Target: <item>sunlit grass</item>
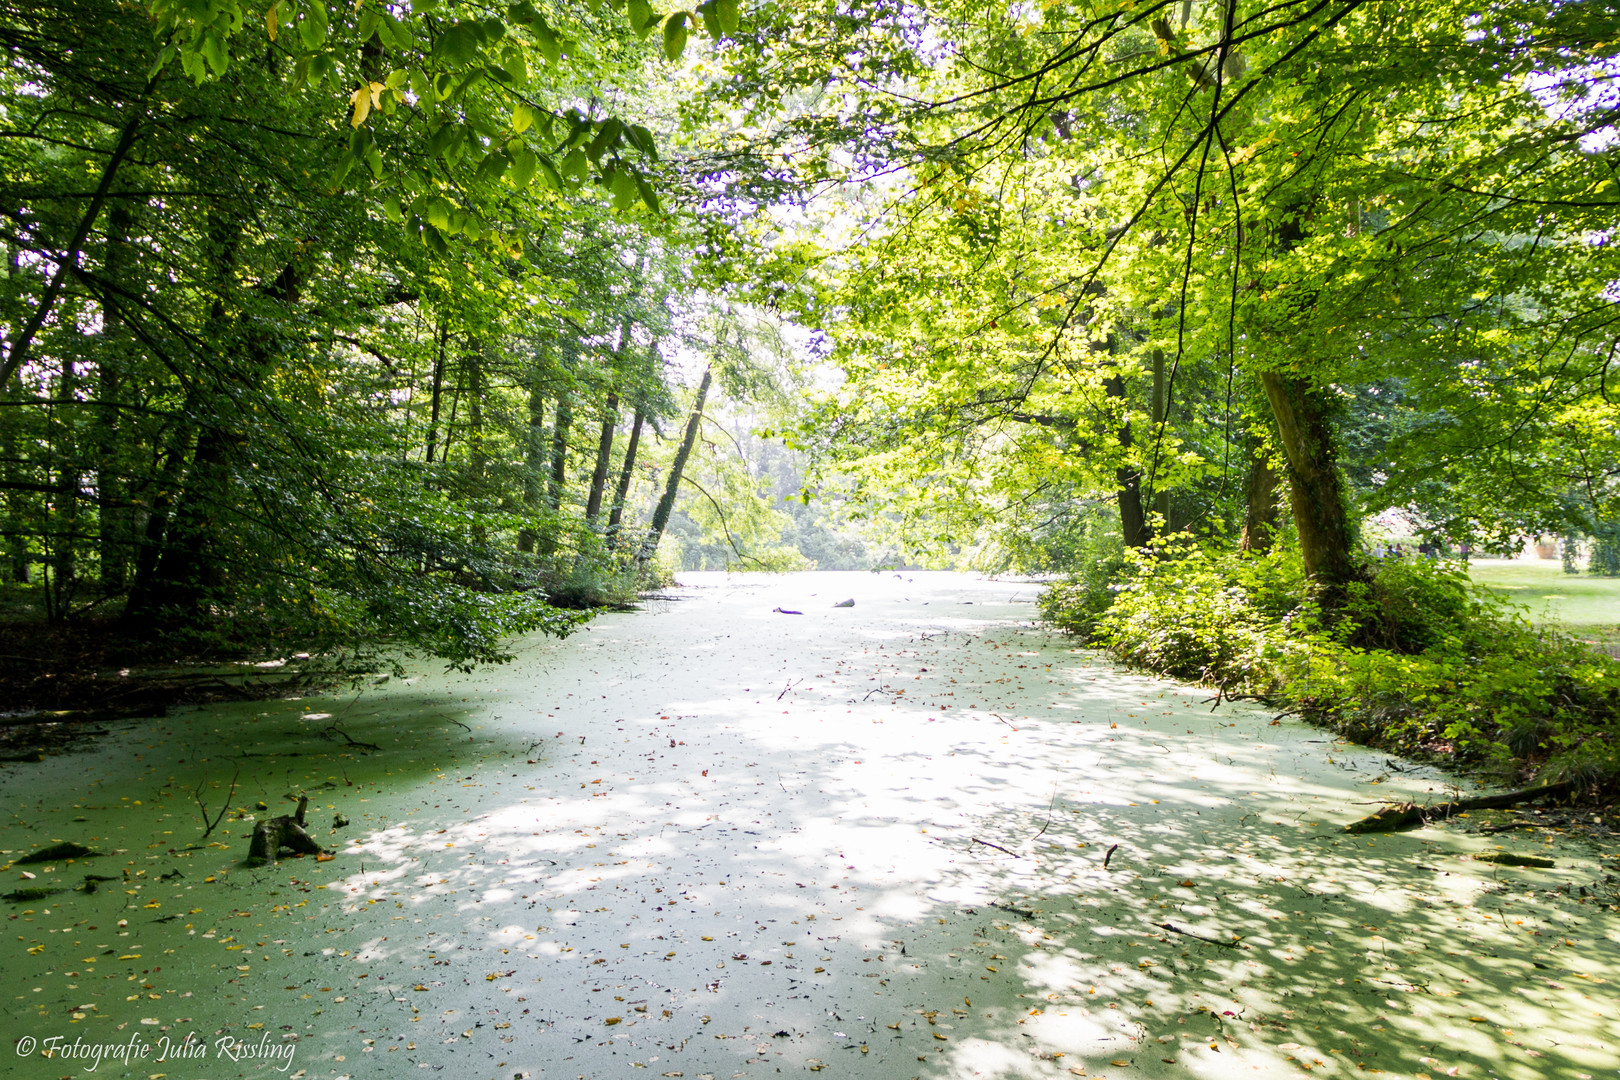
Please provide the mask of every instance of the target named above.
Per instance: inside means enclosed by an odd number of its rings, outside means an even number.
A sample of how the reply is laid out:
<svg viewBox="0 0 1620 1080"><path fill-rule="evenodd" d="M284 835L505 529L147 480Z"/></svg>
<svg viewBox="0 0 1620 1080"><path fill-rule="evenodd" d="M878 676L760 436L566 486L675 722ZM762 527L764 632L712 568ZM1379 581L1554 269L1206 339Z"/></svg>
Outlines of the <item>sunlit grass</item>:
<svg viewBox="0 0 1620 1080"><path fill-rule="evenodd" d="M1473 580L1528 608L1532 619L1561 623L1565 628L1581 637L1610 644L1620 644L1620 579L1564 573L1558 560L1526 559L1477 559L1470 562L1469 571Z"/></svg>

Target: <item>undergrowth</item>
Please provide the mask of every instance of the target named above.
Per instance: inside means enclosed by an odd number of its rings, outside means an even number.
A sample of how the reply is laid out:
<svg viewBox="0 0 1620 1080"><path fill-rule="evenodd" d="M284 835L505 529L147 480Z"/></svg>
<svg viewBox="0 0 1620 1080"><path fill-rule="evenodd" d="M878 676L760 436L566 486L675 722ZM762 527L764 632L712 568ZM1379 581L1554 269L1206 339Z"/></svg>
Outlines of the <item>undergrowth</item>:
<svg viewBox="0 0 1620 1080"><path fill-rule="evenodd" d="M1411 755L1441 755L1509 781L1570 781L1594 797L1620 791L1620 663L1555 630L1530 624L1520 609L1472 585L1460 565L1423 559L1382 561L1331 620L1311 601L1297 553L1252 554L1203 550L1190 542L1172 540L1147 552L1127 552L1116 569L1100 567L1049 588L1039 603L1048 623L1083 638L1130 666L1215 687L1225 696L1257 698L1274 708L1332 728L1355 741Z"/></svg>

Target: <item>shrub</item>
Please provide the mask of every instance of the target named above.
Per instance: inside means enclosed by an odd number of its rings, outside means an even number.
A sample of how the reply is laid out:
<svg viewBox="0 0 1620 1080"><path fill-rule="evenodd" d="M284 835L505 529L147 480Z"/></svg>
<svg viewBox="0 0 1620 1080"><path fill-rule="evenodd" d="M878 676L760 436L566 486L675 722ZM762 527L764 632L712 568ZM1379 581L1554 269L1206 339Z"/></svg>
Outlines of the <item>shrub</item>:
<svg viewBox="0 0 1620 1080"><path fill-rule="evenodd" d="M1533 627L1519 610L1471 584L1458 566L1424 560L1386 561L1331 623L1308 600L1298 557L1280 553L1262 557L1204 550L1179 537L1148 552L1128 552L1112 585L1099 585L1095 572L1049 589L1041 608L1053 626L1079 633L1128 665L1257 698L1359 741L1403 752L1441 754L1516 778L1569 779L1593 790L1620 787L1620 664L1563 635Z"/></svg>

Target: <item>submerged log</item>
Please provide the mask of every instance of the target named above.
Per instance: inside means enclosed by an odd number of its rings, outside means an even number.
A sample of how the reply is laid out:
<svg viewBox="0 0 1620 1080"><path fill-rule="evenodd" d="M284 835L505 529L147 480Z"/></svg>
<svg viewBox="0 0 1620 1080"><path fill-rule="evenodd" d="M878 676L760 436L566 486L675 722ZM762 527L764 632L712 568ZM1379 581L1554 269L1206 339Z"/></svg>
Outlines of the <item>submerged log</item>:
<svg viewBox="0 0 1620 1080"><path fill-rule="evenodd" d="M1388 804L1373 814L1343 827L1343 833L1358 834L1394 831L1435 820L1441 820L1468 811L1483 809L1500 809L1543 798L1566 794L1573 786L1568 782L1559 782L1507 793L1467 798L1445 803L1422 806L1412 803Z"/></svg>
<svg viewBox="0 0 1620 1080"><path fill-rule="evenodd" d="M305 816L309 799L305 796L300 799L294 815L282 815L256 824L251 840L248 861L256 865L278 860L281 851L287 850L299 855L312 854L318 857L325 851L305 830Z"/></svg>

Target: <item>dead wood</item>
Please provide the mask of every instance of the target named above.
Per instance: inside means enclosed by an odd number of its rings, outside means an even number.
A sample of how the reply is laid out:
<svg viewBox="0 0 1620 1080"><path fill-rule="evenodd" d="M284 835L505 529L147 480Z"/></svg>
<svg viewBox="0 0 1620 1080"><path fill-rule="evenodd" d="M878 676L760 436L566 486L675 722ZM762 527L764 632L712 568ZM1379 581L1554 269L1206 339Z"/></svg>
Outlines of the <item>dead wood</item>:
<svg viewBox="0 0 1620 1080"><path fill-rule="evenodd" d="M299 855L310 854L320 856L326 852L305 830L305 817L308 801L307 796L300 799L295 815L282 815L256 824L251 840L248 862L258 865L277 860L284 849Z"/></svg>
<svg viewBox="0 0 1620 1080"><path fill-rule="evenodd" d="M1388 804L1377 812L1343 827L1343 833L1358 834L1395 831L1431 821L1444 819L1467 811L1505 808L1540 799L1567 794L1573 786L1568 782L1558 782L1507 793L1466 798L1445 803L1422 806L1412 803Z"/></svg>

